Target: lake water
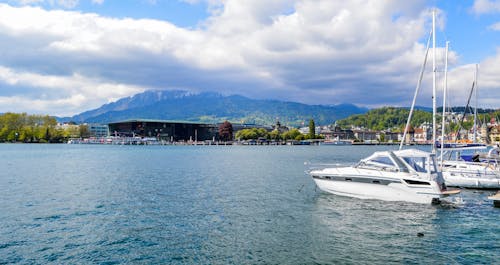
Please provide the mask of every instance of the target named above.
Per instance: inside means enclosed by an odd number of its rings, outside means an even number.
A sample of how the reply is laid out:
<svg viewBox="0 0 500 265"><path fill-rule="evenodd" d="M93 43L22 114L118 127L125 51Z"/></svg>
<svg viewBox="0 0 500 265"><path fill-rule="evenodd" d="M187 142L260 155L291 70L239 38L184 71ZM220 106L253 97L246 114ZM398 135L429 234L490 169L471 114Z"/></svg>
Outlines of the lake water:
<svg viewBox="0 0 500 265"><path fill-rule="evenodd" d="M0 149L0 264L272 264L381 264L391 263L424 264L500 264L500 210L485 198L493 191L463 191L462 202L452 206L438 206L364 200L341 197L320 192L305 171L312 165L320 163L353 163L376 150L393 148L381 146L124 146L1 144Z"/></svg>

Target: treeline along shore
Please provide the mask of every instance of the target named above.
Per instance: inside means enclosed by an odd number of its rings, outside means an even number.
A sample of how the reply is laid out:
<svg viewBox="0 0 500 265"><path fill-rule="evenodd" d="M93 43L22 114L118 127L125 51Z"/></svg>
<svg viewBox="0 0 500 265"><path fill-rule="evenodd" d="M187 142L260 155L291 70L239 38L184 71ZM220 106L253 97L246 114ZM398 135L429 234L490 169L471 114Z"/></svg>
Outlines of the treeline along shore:
<svg viewBox="0 0 500 265"><path fill-rule="evenodd" d="M59 125L55 118L47 115L29 115L25 113L5 113L0 115L0 142L46 143L62 143L73 137L90 137L87 125L81 125L74 127L65 128Z"/></svg>

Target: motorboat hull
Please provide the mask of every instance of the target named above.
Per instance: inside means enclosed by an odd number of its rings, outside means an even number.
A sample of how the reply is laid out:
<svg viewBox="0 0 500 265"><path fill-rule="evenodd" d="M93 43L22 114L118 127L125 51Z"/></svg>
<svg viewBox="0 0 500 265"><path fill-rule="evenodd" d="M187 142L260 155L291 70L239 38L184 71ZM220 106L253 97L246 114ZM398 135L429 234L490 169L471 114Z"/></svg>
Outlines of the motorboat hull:
<svg viewBox="0 0 500 265"><path fill-rule="evenodd" d="M378 176L362 174L359 170L351 168L339 168L338 171L358 171L359 175L352 172L345 174L332 174L332 172L313 171L310 173L319 189L325 192L337 195L357 198L362 199L373 199L387 201L401 201L424 204L437 203L441 198L446 197L437 186L435 182L415 180L411 180L411 175L407 176L408 181L416 184L409 184L394 175L398 173L388 172L385 177L382 173Z"/></svg>

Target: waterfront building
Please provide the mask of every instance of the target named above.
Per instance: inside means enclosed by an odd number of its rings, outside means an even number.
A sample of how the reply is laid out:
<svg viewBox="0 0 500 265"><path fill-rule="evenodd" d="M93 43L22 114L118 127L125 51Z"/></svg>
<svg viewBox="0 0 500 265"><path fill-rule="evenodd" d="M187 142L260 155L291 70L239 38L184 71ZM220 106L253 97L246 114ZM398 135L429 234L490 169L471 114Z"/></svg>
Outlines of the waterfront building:
<svg viewBox="0 0 500 265"><path fill-rule="evenodd" d="M378 141L377 134L379 134L375 131L365 130L354 130L353 132L355 138L363 142L371 142Z"/></svg>
<svg viewBox="0 0 500 265"><path fill-rule="evenodd" d="M334 126L334 128L323 128L320 132L321 135L324 135L326 140L333 140L337 139L344 140L351 140L355 138L355 136L353 130L347 129L342 129L338 126Z"/></svg>
<svg viewBox="0 0 500 265"><path fill-rule="evenodd" d="M386 131L384 132L383 133L385 142L395 142L400 140L401 137L402 139L402 134L397 132Z"/></svg>
<svg viewBox="0 0 500 265"><path fill-rule="evenodd" d="M403 135L402 133L398 139L400 141L406 141L404 142L409 143L414 142L415 131L414 127L410 125L408 129L408 131L406 135L406 139L403 139Z"/></svg>
<svg viewBox="0 0 500 265"><path fill-rule="evenodd" d="M421 144L425 144L431 142L432 142L432 128L430 127L419 127L414 130L414 141L417 143ZM439 132L438 135L440 135Z"/></svg>
<svg viewBox="0 0 500 265"><path fill-rule="evenodd" d="M213 140L218 138L218 126L215 124L209 124L190 122L171 121L163 120L136 119L132 120L128 120L109 123L109 131L111 136L130 137L140 137L155 138L158 140L174 142L175 141L200 141Z"/></svg>

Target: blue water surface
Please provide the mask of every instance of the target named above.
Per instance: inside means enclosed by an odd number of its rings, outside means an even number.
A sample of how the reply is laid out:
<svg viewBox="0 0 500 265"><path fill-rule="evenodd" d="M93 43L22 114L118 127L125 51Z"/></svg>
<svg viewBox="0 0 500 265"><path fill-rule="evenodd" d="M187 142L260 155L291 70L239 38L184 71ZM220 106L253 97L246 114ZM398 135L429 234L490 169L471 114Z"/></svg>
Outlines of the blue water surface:
<svg viewBox="0 0 500 265"><path fill-rule="evenodd" d="M0 149L0 264L280 264L500 264L500 209L494 208L487 198L493 191L463 190L460 202L450 206L437 206L355 199L326 194L317 190L312 180L304 171L319 164L351 164L375 151L394 147L376 146L141 146L1 144Z"/></svg>

